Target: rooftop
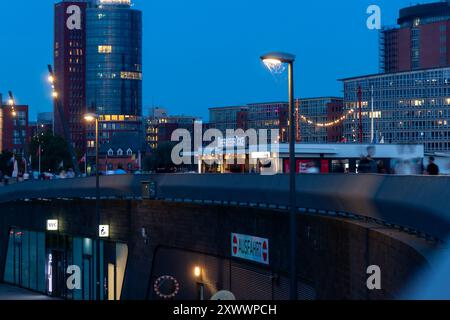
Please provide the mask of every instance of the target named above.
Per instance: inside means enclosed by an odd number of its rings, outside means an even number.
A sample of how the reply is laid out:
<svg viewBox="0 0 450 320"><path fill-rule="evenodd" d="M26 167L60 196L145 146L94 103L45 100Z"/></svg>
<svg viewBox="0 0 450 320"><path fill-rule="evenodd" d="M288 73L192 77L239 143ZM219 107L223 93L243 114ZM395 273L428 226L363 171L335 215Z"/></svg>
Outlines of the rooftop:
<svg viewBox="0 0 450 320"><path fill-rule="evenodd" d="M449 16L450 18L450 0L445 2L438 2L426 4L420 4L401 9L400 12L400 16L398 20L398 24L401 25L405 22L418 18L442 17Z"/></svg>
<svg viewBox="0 0 450 320"><path fill-rule="evenodd" d="M371 74L358 76L340 79L337 80L342 82L346 81L359 79L366 78L395 75L404 74L408 74L425 72L432 71L439 71L441 70L450 71L450 67L437 67L439 68L421 69L395 72L389 73L385 73Z"/></svg>

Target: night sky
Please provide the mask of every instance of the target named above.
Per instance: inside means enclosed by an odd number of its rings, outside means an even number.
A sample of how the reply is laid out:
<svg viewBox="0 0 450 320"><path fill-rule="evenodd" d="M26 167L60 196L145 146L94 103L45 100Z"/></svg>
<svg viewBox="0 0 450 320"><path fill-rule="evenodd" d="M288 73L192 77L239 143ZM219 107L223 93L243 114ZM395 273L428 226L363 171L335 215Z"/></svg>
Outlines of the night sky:
<svg viewBox="0 0 450 320"><path fill-rule="evenodd" d="M378 32L366 28L366 8L374 3L381 7L383 25L395 25L399 9L416 2L408 0L347 0L343 1L265 0L134 0L135 7L144 12L144 114L151 105L166 107L173 114L198 115L208 120L208 107L232 105L258 102L287 100L286 75L272 76L259 61L259 56L268 51L286 51L297 55L296 68L296 97L342 96L342 85L336 79L378 72ZM2 43L0 53L0 92L5 96L10 89L14 92L17 102L30 105L31 119L35 119L36 113L52 110L51 94L46 81L46 65L53 62L53 0L22 0L18 1L0 1L0 38Z"/></svg>

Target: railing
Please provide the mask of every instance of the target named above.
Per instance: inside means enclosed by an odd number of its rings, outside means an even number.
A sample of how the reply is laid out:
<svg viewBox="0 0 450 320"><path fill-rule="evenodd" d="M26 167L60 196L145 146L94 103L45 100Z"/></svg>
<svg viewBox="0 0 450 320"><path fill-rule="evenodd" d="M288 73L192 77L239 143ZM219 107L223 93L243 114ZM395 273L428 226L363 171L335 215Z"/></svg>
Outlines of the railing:
<svg viewBox="0 0 450 320"><path fill-rule="evenodd" d="M450 234L450 177L406 176L320 174L316 175L297 175L297 202L299 210L305 210L356 216L383 222L409 230L417 231L438 239L447 239ZM284 175L269 176L249 175L229 175L161 174L162 175L108 176L101 177L101 198L120 198L141 199L143 195L143 182L150 181L154 184L156 198L170 201L197 202L215 204L254 206L272 208L287 209L289 201L288 176ZM0 188L0 203L26 199L95 198L95 178L27 182Z"/></svg>

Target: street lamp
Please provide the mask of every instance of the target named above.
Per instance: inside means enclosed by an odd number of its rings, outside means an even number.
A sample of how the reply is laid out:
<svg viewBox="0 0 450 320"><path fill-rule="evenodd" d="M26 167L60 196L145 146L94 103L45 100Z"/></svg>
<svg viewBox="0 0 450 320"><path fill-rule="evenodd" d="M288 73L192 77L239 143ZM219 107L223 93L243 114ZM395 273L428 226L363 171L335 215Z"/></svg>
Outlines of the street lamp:
<svg viewBox="0 0 450 320"><path fill-rule="evenodd" d="M15 126L17 129L19 136L20 142L22 145L22 154L21 154L25 163L25 171L27 174L30 168L28 165L28 162L26 150L26 136L24 137L21 126L20 122L20 118L19 115L16 110L16 104L14 96L11 90L8 92L9 98L8 103L11 107L11 114L15 120ZM27 125L26 123L25 126ZM31 162L30 165L31 167Z"/></svg>
<svg viewBox="0 0 450 320"><path fill-rule="evenodd" d="M201 267L199 266L195 266L194 269L194 277L195 277L197 281L198 290L198 297L200 301L203 301L204 299L204 291L205 287L203 281L203 271Z"/></svg>
<svg viewBox="0 0 450 320"><path fill-rule="evenodd" d="M201 277L202 273L202 271L201 267L197 266L194 269L194 275L197 279Z"/></svg>
<svg viewBox="0 0 450 320"><path fill-rule="evenodd" d="M100 237L99 228L101 224L100 209L100 192L99 169L99 126L98 115L91 113L84 115L84 120L89 123L95 123L95 143L96 165L96 222L95 233L97 241L96 242L96 255L97 259L96 268L96 289L97 287L96 294L97 300L100 300L100 265Z"/></svg>
<svg viewBox="0 0 450 320"><path fill-rule="evenodd" d="M293 68L295 59L295 55L278 52L274 52L261 56L261 59L265 65L269 67L280 66L283 64L288 64L289 108L289 121L290 137L289 141L290 169L289 208L290 206L290 272L291 276L290 291L290 296L291 300L297 300L298 296L297 289L298 284L297 283L297 233L296 186L296 170L295 151L296 129L294 101L294 72Z"/></svg>
<svg viewBox="0 0 450 320"><path fill-rule="evenodd" d="M56 111L54 115L55 118L57 112L59 114L61 124L66 141L68 150L71 156L73 169L74 169L76 176L80 176L80 171L78 161L75 152L70 133L68 121L67 121L63 107L59 98L59 94L57 90L56 85L57 80L54 74L52 66L48 64L48 69L49 73L48 80L51 85L52 89L52 95L56 107ZM54 117L53 125L53 134L55 134L55 119Z"/></svg>

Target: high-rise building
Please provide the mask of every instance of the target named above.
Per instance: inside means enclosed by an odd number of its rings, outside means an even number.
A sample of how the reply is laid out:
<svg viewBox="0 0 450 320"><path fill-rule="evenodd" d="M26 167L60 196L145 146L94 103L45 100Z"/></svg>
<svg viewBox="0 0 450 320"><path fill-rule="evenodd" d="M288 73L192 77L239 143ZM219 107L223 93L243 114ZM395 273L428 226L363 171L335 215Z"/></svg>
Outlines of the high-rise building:
<svg viewBox="0 0 450 320"><path fill-rule="evenodd" d="M65 0L55 4L54 8L55 12L54 21L54 69L56 81L56 90L58 94L58 98L62 106L67 124L68 123L71 140L75 148L84 151L85 147L85 124L82 116L86 113L85 96L85 89L86 81L85 77L86 55L86 10L89 1L77 0L67 1ZM64 137L64 133L60 115L55 105L54 111L55 133Z"/></svg>
<svg viewBox="0 0 450 320"><path fill-rule="evenodd" d="M361 113L363 141L365 143L371 143L372 129L372 120L373 118L374 138L381 142L399 144L405 143L412 144L424 144L426 152L450 152L450 67L403 72L371 75L352 78L342 80L344 84L344 113L348 115L344 123L344 134L348 142L358 142L360 133L359 124L359 114ZM361 94L361 103L359 97L359 90ZM372 97L373 99L373 113L372 110ZM358 109L361 104L361 111Z"/></svg>
<svg viewBox="0 0 450 320"><path fill-rule="evenodd" d="M401 9L397 26L385 28L380 32L380 65L382 73L396 72L450 66L450 0L427 4L421 4Z"/></svg>
<svg viewBox="0 0 450 320"><path fill-rule="evenodd" d="M114 144L114 140L123 139L123 133L128 132L127 136L133 136L132 132L138 132L144 146L142 122L142 12L131 8L131 0L101 0L86 9L87 20L86 25L87 32L86 59L86 104L88 111L100 115L100 150L105 145ZM95 133L92 126L88 126L87 135L88 155L92 155L95 138ZM114 136L119 132L121 138Z"/></svg>
<svg viewBox="0 0 450 320"><path fill-rule="evenodd" d="M87 88L87 108L101 115L127 115L141 117L142 113L142 12L131 8L130 1L116 0L101 0L98 5L91 7L87 9L87 74L86 78Z"/></svg>

